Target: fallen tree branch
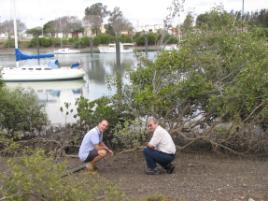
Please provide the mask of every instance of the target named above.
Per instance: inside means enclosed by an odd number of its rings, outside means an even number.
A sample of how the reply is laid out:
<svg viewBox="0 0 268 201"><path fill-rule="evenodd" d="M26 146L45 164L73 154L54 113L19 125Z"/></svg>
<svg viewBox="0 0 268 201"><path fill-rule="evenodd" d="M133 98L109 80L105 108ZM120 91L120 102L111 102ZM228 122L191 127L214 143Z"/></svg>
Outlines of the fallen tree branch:
<svg viewBox="0 0 268 201"><path fill-rule="evenodd" d="M85 169L86 167L86 163L84 163L80 165L67 170L61 177L65 177L70 175L74 173L80 172L80 171Z"/></svg>
<svg viewBox="0 0 268 201"><path fill-rule="evenodd" d="M213 141L209 140L210 143L216 146L218 146L229 151L230 152L236 155L244 156L246 155L240 152L238 152L222 144L217 143Z"/></svg>
<svg viewBox="0 0 268 201"><path fill-rule="evenodd" d="M268 100L265 101L261 103L253 109L253 110L243 121L243 122L247 122L254 114L254 113L262 107L266 105L268 102Z"/></svg>

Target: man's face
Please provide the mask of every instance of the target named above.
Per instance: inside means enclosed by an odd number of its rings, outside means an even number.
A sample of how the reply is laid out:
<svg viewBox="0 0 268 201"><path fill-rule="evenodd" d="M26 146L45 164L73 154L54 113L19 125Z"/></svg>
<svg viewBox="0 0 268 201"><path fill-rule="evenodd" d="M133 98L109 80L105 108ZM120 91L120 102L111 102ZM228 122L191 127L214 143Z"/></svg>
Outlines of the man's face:
<svg viewBox="0 0 268 201"><path fill-rule="evenodd" d="M100 122L98 126L99 130L103 133L107 130L109 125L107 121L105 120L104 120Z"/></svg>
<svg viewBox="0 0 268 201"><path fill-rule="evenodd" d="M158 125L158 124L153 121L149 121L147 125L148 132L153 133Z"/></svg>

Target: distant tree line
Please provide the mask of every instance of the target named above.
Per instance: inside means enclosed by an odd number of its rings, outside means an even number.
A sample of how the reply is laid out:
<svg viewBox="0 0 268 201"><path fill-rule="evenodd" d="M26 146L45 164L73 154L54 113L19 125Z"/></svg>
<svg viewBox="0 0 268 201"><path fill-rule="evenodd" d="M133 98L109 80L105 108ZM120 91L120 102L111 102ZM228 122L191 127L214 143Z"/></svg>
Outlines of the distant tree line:
<svg viewBox="0 0 268 201"><path fill-rule="evenodd" d="M167 44L170 43L178 43L177 39L166 32L163 34L163 30L159 30L157 33L147 32L143 32L133 33L133 26L125 17L119 7L115 7L112 11L109 11L106 6L101 3L96 3L84 9L85 11L83 19L81 20L74 16L64 16L48 22L42 27L37 27L27 30L28 33L33 35L33 39L29 42L22 42L20 45L27 47L34 47L38 45L45 47L55 47L65 45L76 47L88 47L92 42L93 45L106 44L115 41L115 37L118 37L120 42L134 42L138 45L145 45L145 41L147 40L149 45L158 45L163 38L164 35ZM222 9L219 7L210 12L208 12L198 15L195 22L192 13L188 13L183 23L180 27L180 31L183 36L190 32L200 29L216 29L223 26L235 24L238 27L243 27L252 28L257 27L264 28L268 28L268 10L264 9L254 12L247 12L242 16L240 11L222 12L218 16L218 11ZM13 35L13 20L8 20L0 23L0 33L8 33L9 40L5 42L5 47L12 47L11 35ZM21 32L26 29L25 24L17 19L18 31ZM259 30L261 34L268 35L265 30ZM84 38L78 37L78 33L84 33ZM89 30L91 37L85 36L85 35ZM108 18L107 23L103 24L105 18ZM105 28L105 33L101 30ZM70 33L72 37L67 37ZM40 38L41 35L44 36Z"/></svg>

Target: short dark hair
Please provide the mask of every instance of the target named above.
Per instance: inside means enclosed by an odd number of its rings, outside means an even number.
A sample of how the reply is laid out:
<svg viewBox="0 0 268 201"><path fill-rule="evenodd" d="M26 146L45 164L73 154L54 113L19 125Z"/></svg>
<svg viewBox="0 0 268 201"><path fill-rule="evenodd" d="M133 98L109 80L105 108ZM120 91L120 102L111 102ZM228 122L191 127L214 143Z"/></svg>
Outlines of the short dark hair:
<svg viewBox="0 0 268 201"><path fill-rule="evenodd" d="M110 122L106 119L102 118L98 123L98 124L104 121L108 122L108 123Z"/></svg>

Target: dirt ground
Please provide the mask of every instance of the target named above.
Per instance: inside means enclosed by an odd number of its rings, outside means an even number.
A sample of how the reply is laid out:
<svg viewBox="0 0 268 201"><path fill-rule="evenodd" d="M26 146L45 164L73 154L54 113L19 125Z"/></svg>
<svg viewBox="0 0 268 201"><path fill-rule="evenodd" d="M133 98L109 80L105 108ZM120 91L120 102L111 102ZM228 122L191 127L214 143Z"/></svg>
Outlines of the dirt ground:
<svg viewBox="0 0 268 201"><path fill-rule="evenodd" d="M133 200L139 200L154 194L160 194L170 198L174 201L247 201L251 200L258 201L268 201L268 159L244 159L225 156L221 155L189 153L178 153L174 163L176 167L174 174L148 175L144 175L145 164L141 150L137 152L119 153L112 157L107 158L98 164L98 174L113 182ZM81 163L76 159L72 159L69 164L73 166ZM72 176L78 176L82 173L77 173Z"/></svg>
<svg viewBox="0 0 268 201"><path fill-rule="evenodd" d="M169 198L173 201L268 201L268 158L262 159L249 159L226 156L227 155L218 155L207 153L178 153L174 162L176 168L174 173L170 175L165 173L158 175L144 175L145 166L145 162L141 151L134 152L129 152L119 153L112 157L108 157L102 161L98 163L98 169L97 173L113 183L133 201L144 200L148 197L153 195L160 194ZM77 158L68 159L70 169L82 164ZM84 170L69 176L73 177L84 177ZM0 171L5 171L5 167L0 158ZM157 200L149 200L152 201L159 201Z"/></svg>

